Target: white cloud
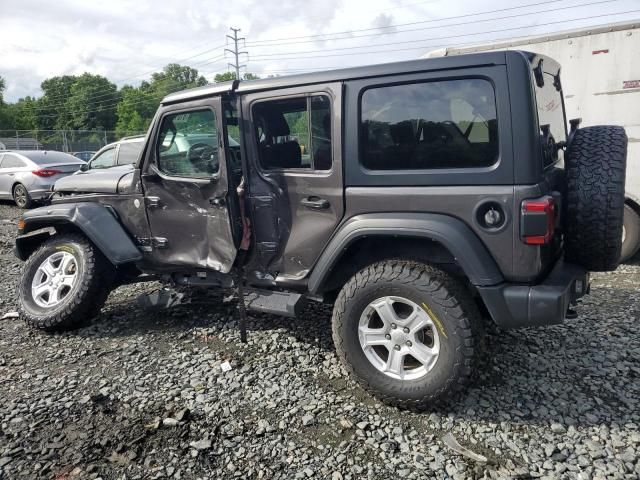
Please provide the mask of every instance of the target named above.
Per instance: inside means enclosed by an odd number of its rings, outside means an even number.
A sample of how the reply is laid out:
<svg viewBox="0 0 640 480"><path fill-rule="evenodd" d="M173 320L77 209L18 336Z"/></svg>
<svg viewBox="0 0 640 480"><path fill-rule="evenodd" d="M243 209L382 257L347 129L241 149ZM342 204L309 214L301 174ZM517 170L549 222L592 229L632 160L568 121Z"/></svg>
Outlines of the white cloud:
<svg viewBox="0 0 640 480"><path fill-rule="evenodd" d="M0 74L6 81L5 100L14 101L26 95L40 95L39 84L48 77L65 74L79 74L85 71L102 74L119 84L138 83L166 64L175 61L196 67L211 80L217 72L226 70L229 59L220 59L230 26L240 27L247 42L249 70L256 73L295 73L307 69L330 68L409 59L442 45L476 42L543 31L552 31L627 19L621 16L545 25L548 22L639 9L637 0L620 0L569 9L553 13L552 9L568 5L581 5L595 0L571 0L548 3L523 10L461 18L465 25L441 27L453 21L424 23L398 28L391 27L396 25L512 7L514 3L508 0L468 0L457 2L442 0L247 0L228 1L184 0L178 2L161 2L150 0L113 0L109 2L88 2L84 0L58 0L52 3L33 0L0 0ZM252 42L355 30L374 29L340 36L341 40L328 40L322 36L258 44ZM519 13L538 11L543 13L486 22L480 20ZM470 34L468 33L519 27L503 33ZM519 0L519 5L537 3L543 0ZM637 13L627 15L628 19L640 17Z"/></svg>

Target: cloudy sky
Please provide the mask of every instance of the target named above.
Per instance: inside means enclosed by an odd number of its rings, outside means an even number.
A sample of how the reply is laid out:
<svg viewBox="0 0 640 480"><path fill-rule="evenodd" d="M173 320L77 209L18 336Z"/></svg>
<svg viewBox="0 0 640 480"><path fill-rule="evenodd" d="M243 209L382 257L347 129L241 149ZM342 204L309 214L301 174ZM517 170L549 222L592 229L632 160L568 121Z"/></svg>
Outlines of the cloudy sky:
<svg viewBox="0 0 640 480"><path fill-rule="evenodd" d="M118 84L136 84L171 61L194 66L210 80L216 73L226 71L229 54L224 55L230 26L241 28L240 35L246 38L244 62L250 71L259 75L299 73L305 71L411 59L437 48L543 33L640 18L640 0L288 0L178 0L113 0L105 1L69 0L0 0L0 75L7 81L5 99L10 102L27 95L40 96L40 81L51 76L88 72L102 74Z"/></svg>

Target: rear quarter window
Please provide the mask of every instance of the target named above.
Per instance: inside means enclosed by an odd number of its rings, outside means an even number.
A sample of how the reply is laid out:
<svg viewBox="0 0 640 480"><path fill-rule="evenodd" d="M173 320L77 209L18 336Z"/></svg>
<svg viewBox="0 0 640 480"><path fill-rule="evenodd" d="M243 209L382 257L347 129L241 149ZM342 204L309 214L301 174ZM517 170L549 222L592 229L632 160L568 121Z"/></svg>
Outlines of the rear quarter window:
<svg viewBox="0 0 640 480"><path fill-rule="evenodd" d="M364 167L371 170L416 170L489 167L497 162L499 150L495 94L492 83L485 79L473 78L383 86L368 89L362 94L360 108L361 162Z"/></svg>

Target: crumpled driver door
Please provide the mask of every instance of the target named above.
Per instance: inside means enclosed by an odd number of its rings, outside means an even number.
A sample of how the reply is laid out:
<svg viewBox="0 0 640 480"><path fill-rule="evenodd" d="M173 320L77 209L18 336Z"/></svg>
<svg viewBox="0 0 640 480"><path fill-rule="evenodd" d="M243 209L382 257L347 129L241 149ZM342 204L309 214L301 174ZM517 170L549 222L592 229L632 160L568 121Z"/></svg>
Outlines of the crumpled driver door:
<svg viewBox="0 0 640 480"><path fill-rule="evenodd" d="M230 191L225 150L220 96L196 101L163 107L158 115L145 157L142 178L146 209L151 233L149 244L151 261L168 270L198 269L211 270L227 273L231 270L237 251L228 207Z"/></svg>

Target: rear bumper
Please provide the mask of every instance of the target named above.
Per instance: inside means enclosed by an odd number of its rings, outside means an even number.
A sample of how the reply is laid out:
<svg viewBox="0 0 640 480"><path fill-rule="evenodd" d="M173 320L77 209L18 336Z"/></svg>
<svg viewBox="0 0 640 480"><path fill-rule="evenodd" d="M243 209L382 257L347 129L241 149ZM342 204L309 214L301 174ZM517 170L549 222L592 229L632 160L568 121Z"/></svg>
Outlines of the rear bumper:
<svg viewBox="0 0 640 480"><path fill-rule="evenodd" d="M560 259L548 276L539 285L526 285L504 284L487 287L477 287L482 299L497 325L504 329L514 328L549 325L562 323L570 304L589 292L589 273L583 268L577 265L566 263Z"/></svg>

